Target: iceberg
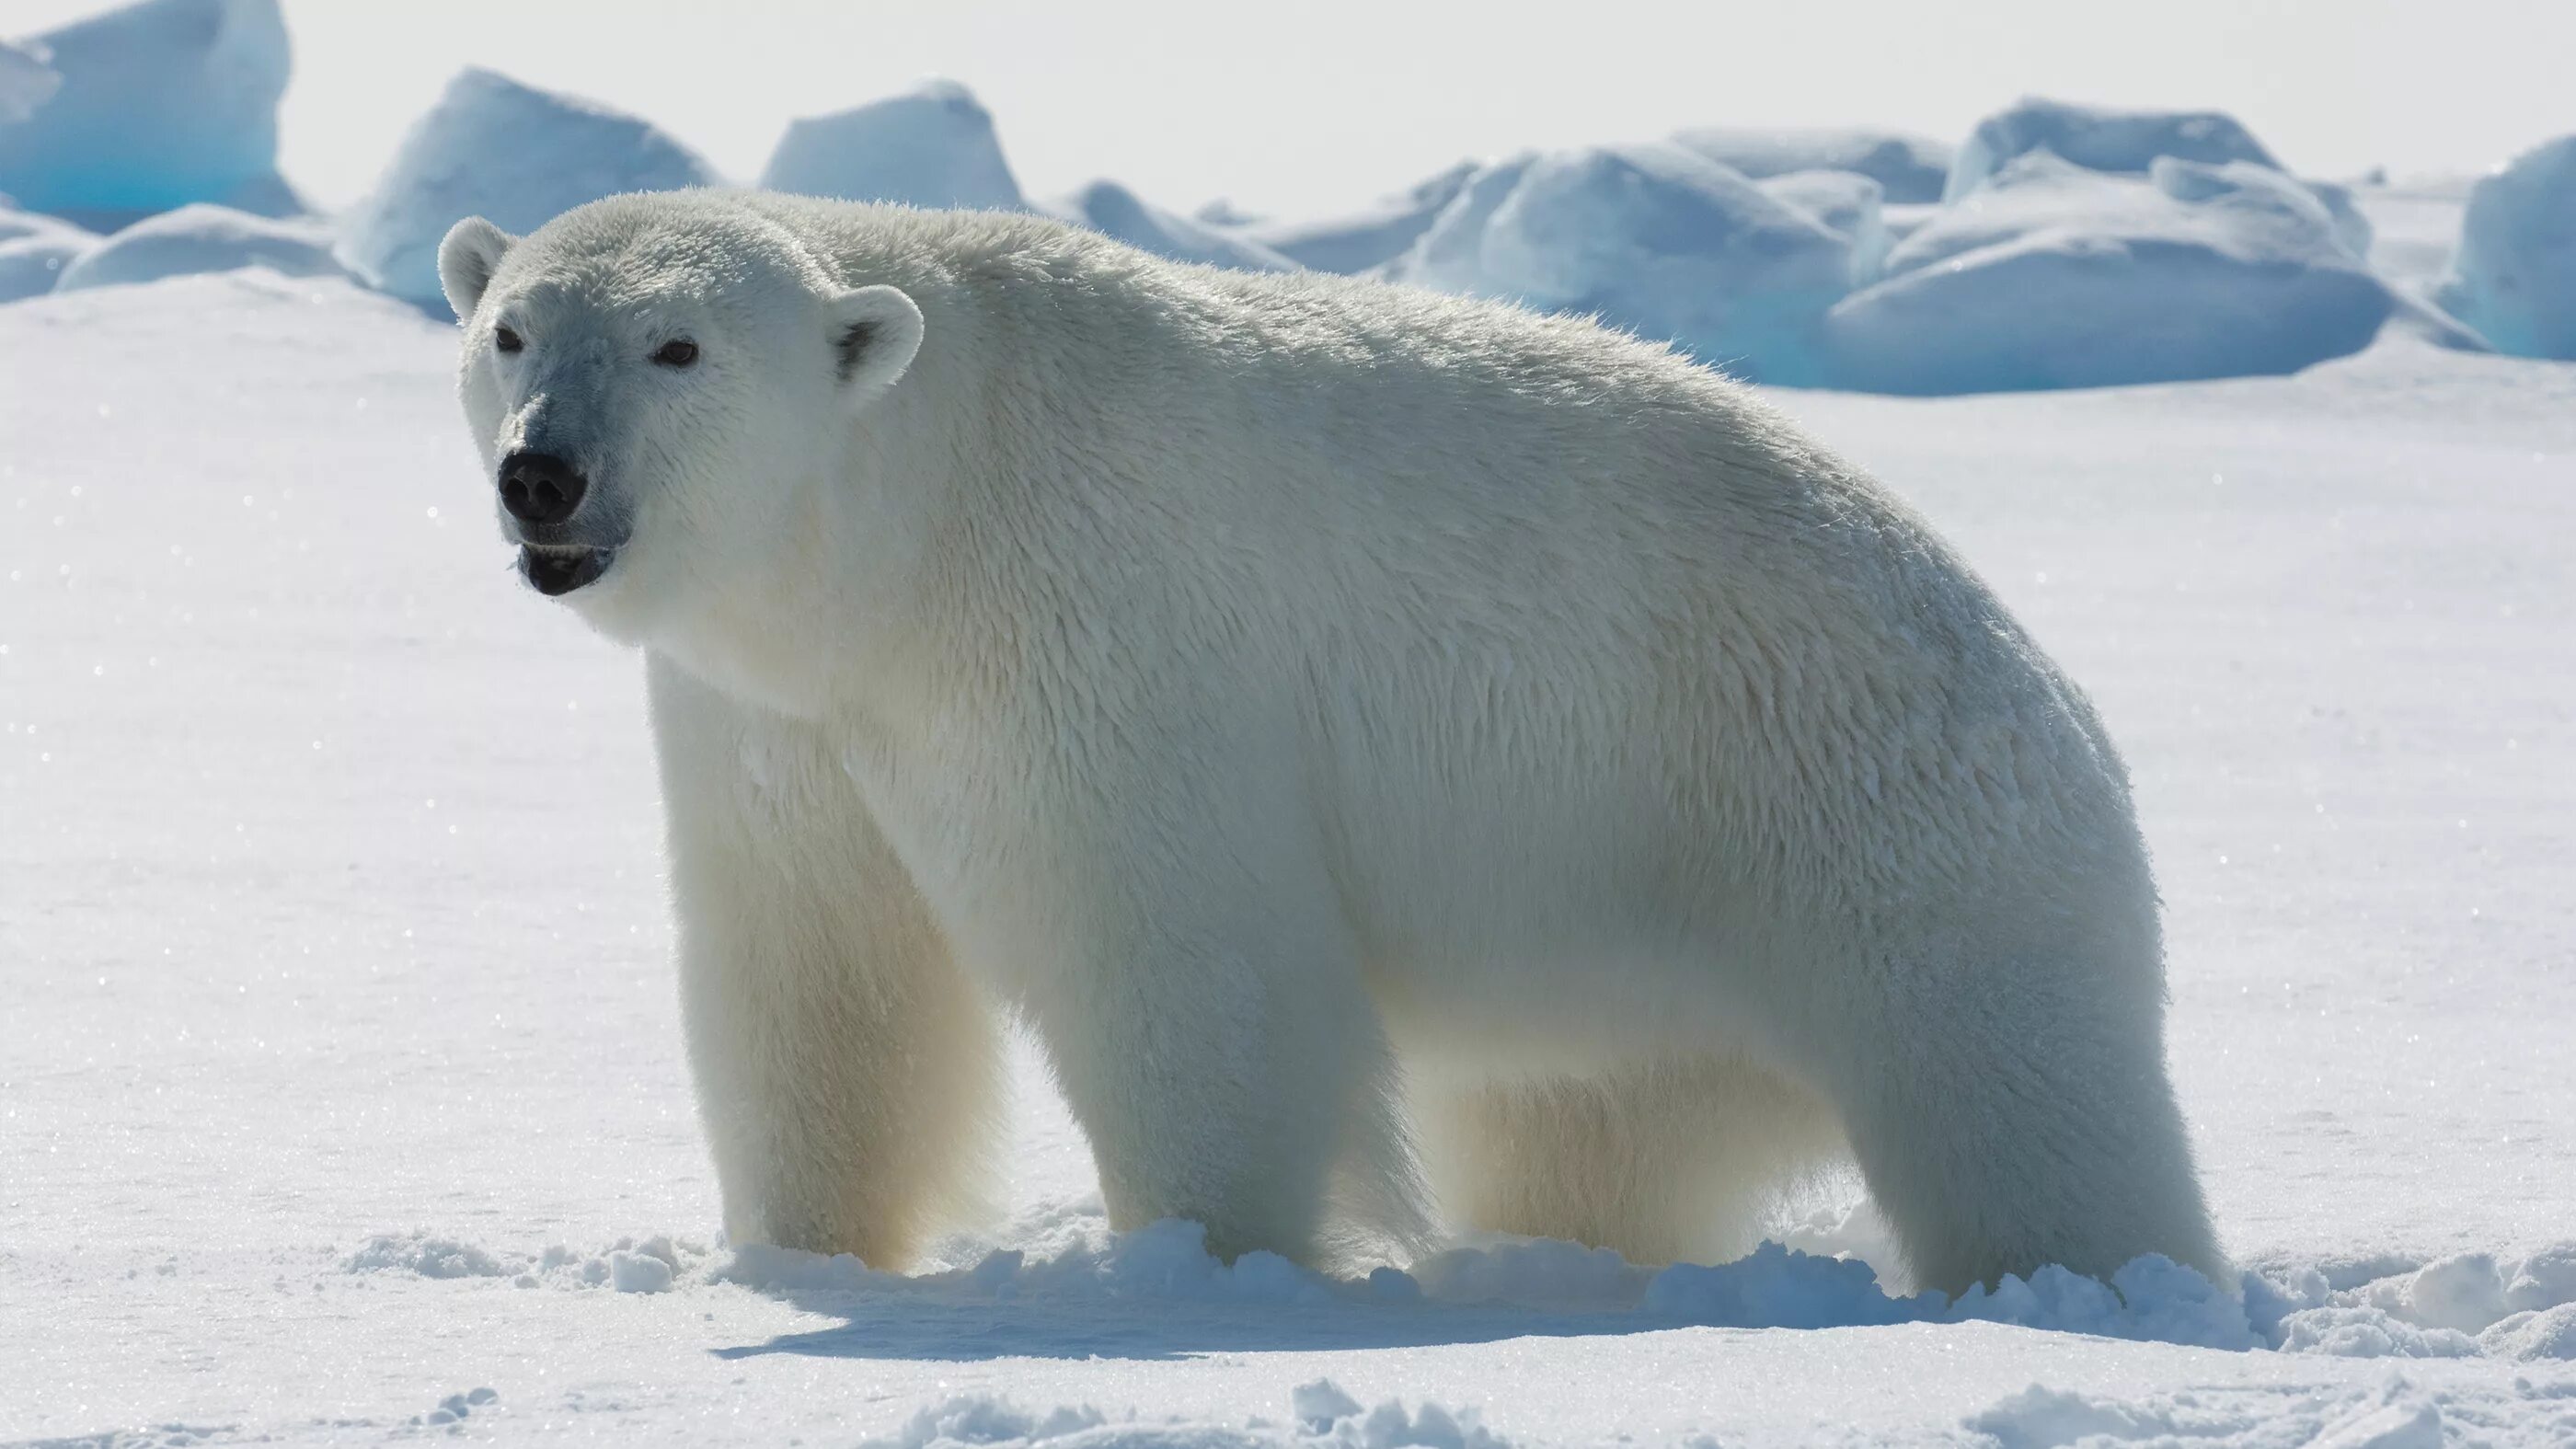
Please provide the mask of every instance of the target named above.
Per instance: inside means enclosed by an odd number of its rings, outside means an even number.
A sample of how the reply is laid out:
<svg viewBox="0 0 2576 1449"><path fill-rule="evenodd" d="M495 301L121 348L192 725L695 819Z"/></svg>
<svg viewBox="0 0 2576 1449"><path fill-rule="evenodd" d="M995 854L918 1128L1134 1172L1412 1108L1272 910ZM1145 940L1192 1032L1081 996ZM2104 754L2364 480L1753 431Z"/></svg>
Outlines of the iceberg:
<svg viewBox="0 0 2576 1449"><path fill-rule="evenodd" d="M64 269L55 288L59 291L147 282L165 277L260 266L287 276L344 275L332 255L329 231L318 223L274 220L211 204L197 203L147 218L95 244Z"/></svg>
<svg viewBox="0 0 2576 1449"><path fill-rule="evenodd" d="M759 179L764 189L859 201L887 201L929 208L1021 210L1025 198L1005 159L990 115L963 85L936 80L911 92L824 116L793 120Z"/></svg>
<svg viewBox="0 0 2576 1449"><path fill-rule="evenodd" d="M1178 214L1150 206L1121 185L1101 179L1048 208L1062 218L1103 233L1129 245L1173 260L1255 271L1298 271L1297 263L1263 245Z"/></svg>
<svg viewBox="0 0 2576 1449"><path fill-rule="evenodd" d="M1386 264L1401 256L1425 233L1480 169L1475 162L1462 162L1400 193L1386 197L1353 213L1324 219L1290 223L1272 222L1246 227L1241 234L1309 269L1354 275Z"/></svg>
<svg viewBox="0 0 2576 1449"><path fill-rule="evenodd" d="M1805 212L1844 239L1851 249L1850 276L1852 286L1865 286L1877 279L1895 240L1886 223L1882 189L1876 181L1860 173L1844 171L1798 171L1771 176L1756 183L1764 193Z"/></svg>
<svg viewBox="0 0 2576 1449"><path fill-rule="evenodd" d="M2477 182L2470 192L2456 251L2436 298L2444 309L2474 329L2499 351L2529 358L2576 359L2576 135L2569 134L2531 149Z"/></svg>
<svg viewBox="0 0 2576 1449"><path fill-rule="evenodd" d="M1711 127L1677 132L1675 142L1758 181L1799 172L1830 171L1857 173L1878 183L1885 202L1907 205L1940 201L1952 159L1950 148L1938 142L1896 133L1837 129L1760 129Z"/></svg>
<svg viewBox="0 0 2576 1449"><path fill-rule="evenodd" d="M2042 150L2076 166L2095 171L2143 174L2159 156L2212 164L2241 161L2280 170L2272 155L2235 119L2218 112L2123 111L2031 98L1981 121L1953 157L1940 199L1953 202L1982 186L2013 159Z"/></svg>
<svg viewBox="0 0 2576 1449"><path fill-rule="evenodd" d="M42 50L0 41L0 124L23 121L34 114L60 88L61 77L47 64Z"/></svg>
<svg viewBox="0 0 2576 1449"><path fill-rule="evenodd" d="M1887 259L1885 279L1836 303L1824 325L1836 385L1910 394L2029 390L2289 372L2367 346L2396 304L2390 293L2338 239L2333 215L2303 184L2263 165L2157 159L2145 178L2108 175L2036 151L2014 159L1968 199L1946 208L1897 244Z"/></svg>
<svg viewBox="0 0 2576 1449"><path fill-rule="evenodd" d="M1645 337L1670 341L1702 360L1753 380L1792 384L1819 382L1816 329L1826 309L1850 289L1852 242L1805 210L1775 197L1738 172L1672 143L1652 143L1527 155L1497 164L1474 176L1406 255L1386 268L1389 278L1444 290L1514 300L1541 310L1585 312Z"/></svg>
<svg viewBox="0 0 2576 1449"><path fill-rule="evenodd" d="M300 208L275 171L277 105L290 73L289 44L277 0L146 0L41 34L0 56L0 188L26 209L58 214L89 225L109 226L196 201L224 202L283 214Z"/></svg>
<svg viewBox="0 0 2576 1449"><path fill-rule="evenodd" d="M509 232L524 234L574 206L612 194L714 184L714 169L689 149L641 119L590 102L526 86L489 70L469 68L453 78L434 107L416 122L373 191L342 217L336 252L340 263L372 286L443 314L447 308L434 265L436 248L454 221L480 214Z"/></svg>

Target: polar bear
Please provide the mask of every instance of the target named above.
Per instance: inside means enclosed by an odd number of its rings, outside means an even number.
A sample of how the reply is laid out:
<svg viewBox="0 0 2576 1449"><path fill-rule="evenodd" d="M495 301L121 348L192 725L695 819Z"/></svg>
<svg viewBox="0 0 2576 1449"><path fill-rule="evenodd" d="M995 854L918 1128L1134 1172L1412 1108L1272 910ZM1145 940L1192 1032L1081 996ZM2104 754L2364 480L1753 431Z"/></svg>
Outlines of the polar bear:
<svg viewBox="0 0 2576 1449"><path fill-rule="evenodd" d="M1906 506L1719 373L1590 322L1332 276L1244 274L1170 263L1054 221L713 191L603 199L519 239L472 218L445 237L439 270L463 328L461 399L527 580L645 657L668 819L688 1047L732 1236L899 1265L976 1199L995 1130L1000 1019L1026 1023L1090 1142L1112 1225L1194 1218L1217 1254L1402 1252L1445 1221L1600 1244L1647 1262L1739 1249L1782 1180L1849 1151L1921 1283L1950 1290L2052 1262L2099 1275L2149 1251L2220 1269L2165 1060L2159 907L2121 764L2094 712L1964 563Z"/></svg>

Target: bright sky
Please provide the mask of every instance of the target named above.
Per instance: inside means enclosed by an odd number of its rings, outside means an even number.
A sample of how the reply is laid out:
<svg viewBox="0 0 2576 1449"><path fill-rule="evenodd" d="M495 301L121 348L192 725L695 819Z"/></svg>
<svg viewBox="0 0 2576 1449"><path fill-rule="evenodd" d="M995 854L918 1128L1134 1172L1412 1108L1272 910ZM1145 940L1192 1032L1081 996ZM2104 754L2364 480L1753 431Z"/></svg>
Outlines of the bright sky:
<svg viewBox="0 0 2576 1449"><path fill-rule="evenodd" d="M2232 111L2293 168L2329 178L2383 163L2399 174L2476 171L2546 137L2576 130L2576 0L1764 0L1450 0L1315 0L1242 6L1215 0L436 0L284 0L298 55L283 114L282 169L323 206L361 193L450 74L471 62L643 114L698 149L731 177L751 179L789 117L839 109L941 74L966 82L993 112L1023 187L1041 198L1107 175L1178 211L1220 195L1263 212L1326 213L1407 184L1460 158L1538 146L1647 138L1692 124L1889 126L1955 140L1982 115L2028 92L2102 104L2213 107ZM95 0L0 0L0 33L27 33L103 7Z"/></svg>

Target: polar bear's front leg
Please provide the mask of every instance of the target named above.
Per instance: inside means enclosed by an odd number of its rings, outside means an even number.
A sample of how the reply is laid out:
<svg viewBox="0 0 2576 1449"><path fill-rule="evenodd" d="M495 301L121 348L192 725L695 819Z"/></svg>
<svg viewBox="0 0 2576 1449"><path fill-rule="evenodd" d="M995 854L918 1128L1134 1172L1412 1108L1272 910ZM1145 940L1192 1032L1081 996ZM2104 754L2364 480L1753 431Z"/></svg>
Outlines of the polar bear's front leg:
<svg viewBox="0 0 2576 1449"><path fill-rule="evenodd" d="M1115 797L1130 809L1061 832L1071 855L1034 866L1028 879L1045 881L1025 938L1034 944L1021 994L1030 1022L1091 1145L1112 1225L1124 1231L1167 1216L1204 1223L1209 1250L1226 1259L1257 1248L1312 1262L1329 1194L1340 1224L1400 1244L1423 1234L1422 1189L1394 1095L1391 1055L1361 979L1354 943L1326 874L1300 840L1292 805L1166 777Z"/></svg>
<svg viewBox="0 0 2576 1449"><path fill-rule="evenodd" d="M937 1227L976 1205L1000 1087L998 1043L987 1004L957 969L922 900L818 730L730 699L656 656L648 674L669 831L685 1023L699 1102L722 1188L727 1237L830 1253L848 1252L879 1268L902 1268Z"/></svg>

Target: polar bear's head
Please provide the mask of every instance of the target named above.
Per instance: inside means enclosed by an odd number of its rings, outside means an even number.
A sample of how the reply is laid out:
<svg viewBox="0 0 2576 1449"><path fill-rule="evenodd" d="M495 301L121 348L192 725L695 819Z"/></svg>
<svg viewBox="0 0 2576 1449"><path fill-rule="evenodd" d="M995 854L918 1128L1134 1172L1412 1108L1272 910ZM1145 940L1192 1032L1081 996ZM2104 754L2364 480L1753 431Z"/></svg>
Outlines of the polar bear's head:
<svg viewBox="0 0 2576 1449"><path fill-rule="evenodd" d="M643 644L743 576L771 568L811 519L815 488L843 473L843 456L867 425L864 414L909 368L923 340L922 312L905 292L889 285L841 286L787 229L743 208L642 196L616 198L568 213L521 240L479 217L457 222L439 247L439 276L464 329L461 393L505 538L519 547L519 571L540 593L563 598L610 637Z"/></svg>

